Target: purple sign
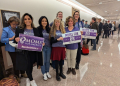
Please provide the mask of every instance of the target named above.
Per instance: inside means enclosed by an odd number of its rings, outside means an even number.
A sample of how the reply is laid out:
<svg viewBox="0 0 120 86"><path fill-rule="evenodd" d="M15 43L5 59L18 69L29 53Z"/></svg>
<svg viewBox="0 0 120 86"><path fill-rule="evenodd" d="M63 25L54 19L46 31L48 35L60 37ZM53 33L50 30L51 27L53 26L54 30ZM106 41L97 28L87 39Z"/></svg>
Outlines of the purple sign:
<svg viewBox="0 0 120 86"><path fill-rule="evenodd" d="M84 38L95 39L96 39L96 36L97 30L93 29L85 28L80 28L81 31L83 31L82 37Z"/></svg>
<svg viewBox="0 0 120 86"><path fill-rule="evenodd" d="M42 51L42 46L43 48L42 44L44 43L44 38L32 36L21 34L19 34L20 40L18 43L18 49L26 50L33 51Z"/></svg>
<svg viewBox="0 0 120 86"><path fill-rule="evenodd" d="M65 44L69 44L81 42L81 35L80 31L74 31L76 32L71 32L63 34L62 35L63 39L64 37L63 41L64 46Z"/></svg>

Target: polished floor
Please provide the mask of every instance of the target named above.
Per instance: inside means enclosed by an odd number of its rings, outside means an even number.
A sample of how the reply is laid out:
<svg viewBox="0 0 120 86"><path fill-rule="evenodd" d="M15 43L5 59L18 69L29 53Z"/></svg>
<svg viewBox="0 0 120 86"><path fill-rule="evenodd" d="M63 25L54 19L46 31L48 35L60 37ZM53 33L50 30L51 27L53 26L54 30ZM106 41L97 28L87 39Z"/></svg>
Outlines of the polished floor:
<svg viewBox="0 0 120 86"><path fill-rule="evenodd" d="M63 80L63 78L60 82L56 81L55 76L55 72L51 67L50 70L50 74L52 75L52 79L47 80L49 81L44 81L43 78L41 71L41 70L36 69L36 67L34 67L33 76L38 86L120 86L120 36L118 36L117 31L114 34L114 36L111 36L108 38L107 39L100 37L99 44L97 46L97 50L95 51L90 51L90 54L88 56L84 56L82 55L80 66L80 69L76 71L78 73L75 75L69 74L68 76L66 73L67 69L67 63L65 60L64 71L64 72L66 75L67 79ZM25 86L25 78L23 78L21 83L20 86ZM90 46L89 48L91 49L92 47Z"/></svg>

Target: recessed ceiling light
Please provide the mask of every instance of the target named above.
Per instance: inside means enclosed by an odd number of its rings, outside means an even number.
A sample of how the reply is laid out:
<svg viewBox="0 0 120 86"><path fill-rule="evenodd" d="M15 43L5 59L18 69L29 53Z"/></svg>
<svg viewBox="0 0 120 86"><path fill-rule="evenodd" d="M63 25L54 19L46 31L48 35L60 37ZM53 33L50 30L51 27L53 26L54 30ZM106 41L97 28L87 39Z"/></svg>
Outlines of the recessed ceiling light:
<svg viewBox="0 0 120 86"><path fill-rule="evenodd" d="M116 11L118 11L117 9Z"/></svg>
<svg viewBox="0 0 120 86"><path fill-rule="evenodd" d="M101 4L102 4L102 2L98 3Z"/></svg>
<svg viewBox="0 0 120 86"><path fill-rule="evenodd" d="M106 10L105 12L107 12Z"/></svg>
<svg viewBox="0 0 120 86"><path fill-rule="evenodd" d="M120 1L120 0L116 0L119 1Z"/></svg>

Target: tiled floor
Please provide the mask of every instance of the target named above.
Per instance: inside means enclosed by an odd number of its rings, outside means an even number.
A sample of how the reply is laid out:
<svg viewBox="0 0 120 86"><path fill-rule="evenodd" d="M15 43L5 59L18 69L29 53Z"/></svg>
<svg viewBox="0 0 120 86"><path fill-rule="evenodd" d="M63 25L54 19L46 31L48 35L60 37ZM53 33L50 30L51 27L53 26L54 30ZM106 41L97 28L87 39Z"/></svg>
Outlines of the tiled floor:
<svg viewBox="0 0 120 86"><path fill-rule="evenodd" d="M60 82L56 81L55 76L55 72L51 67L50 70L50 74L52 75L52 79L47 80L49 81L44 81L43 78L41 71L41 70L36 69L36 67L34 67L33 76L38 86L120 86L120 36L119 38L116 31L115 34L113 37L111 35L110 37L106 39L104 37L104 39L100 37L99 44L97 46L97 50L95 51L90 51L90 54L87 56L83 56L82 54L82 57L80 65L80 69L76 71L78 73L75 75L71 75L73 74L67 75L66 72L67 70L67 62L65 61L64 69L64 73L65 73L67 77L67 79L63 80L63 78ZM21 86L25 86L25 80L23 77L21 84ZM90 46L89 48L91 49L92 47Z"/></svg>

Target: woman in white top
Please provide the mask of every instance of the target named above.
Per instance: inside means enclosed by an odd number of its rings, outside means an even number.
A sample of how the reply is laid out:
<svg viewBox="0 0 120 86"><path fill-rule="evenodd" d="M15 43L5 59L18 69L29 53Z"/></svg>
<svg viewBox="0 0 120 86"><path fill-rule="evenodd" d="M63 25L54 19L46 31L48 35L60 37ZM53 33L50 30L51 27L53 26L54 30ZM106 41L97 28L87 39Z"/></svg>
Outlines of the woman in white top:
<svg viewBox="0 0 120 86"><path fill-rule="evenodd" d="M114 27L114 23L112 21L112 24L111 33L112 31L111 35L113 35Z"/></svg>

